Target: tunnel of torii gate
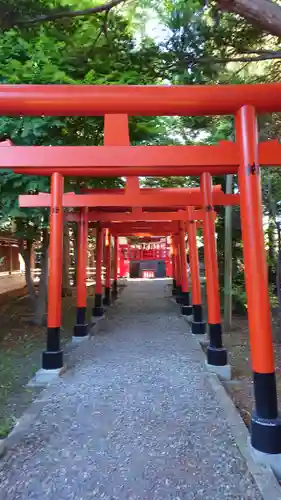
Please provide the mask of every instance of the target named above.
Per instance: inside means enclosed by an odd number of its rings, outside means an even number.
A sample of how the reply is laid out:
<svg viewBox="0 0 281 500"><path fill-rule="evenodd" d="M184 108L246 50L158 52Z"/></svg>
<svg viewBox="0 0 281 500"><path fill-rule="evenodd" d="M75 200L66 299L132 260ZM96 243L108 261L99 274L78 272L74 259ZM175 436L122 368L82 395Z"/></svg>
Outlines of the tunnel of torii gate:
<svg viewBox="0 0 281 500"><path fill-rule="evenodd" d="M80 208L79 231L80 258L78 266L85 279L85 255L87 227L91 208L99 212L110 210L116 214L115 223L126 223L131 219L118 221L118 213L121 208L129 207L132 214L142 209L141 215L135 215L137 221L152 223L158 220L145 219L145 214L157 208L157 212L184 212L188 215L186 219L176 218L159 219L158 224L177 222L177 230L172 226L172 252L174 285L180 288L184 306L191 307L185 301L189 293L186 268L185 247L185 230L189 237L193 312L195 324L203 322L196 305L201 307L200 286L197 279L197 293L194 288L198 274L198 257L196 249L196 230L190 210L196 207L203 211L202 217L208 303L208 321L210 344L208 348L208 367L218 372L227 367L227 354L222 341L214 219L214 205L227 205L224 193L212 191L212 175L238 174L239 198L231 201L240 205L252 367L253 372L255 403L251 424L251 449L274 468L281 454L281 422L278 412L265 246L263 232L260 175L260 167L281 166L281 145L276 141L258 142L257 114L281 111L281 83L250 85L158 86L120 86L0 85L0 114L11 116L105 116L104 146L43 147L10 145L1 148L0 168L7 168L22 174L51 175L51 192L49 196L50 216L50 265L47 348L43 355L43 371L59 370L64 362L59 342L61 318L62 239L63 207ZM233 115L235 119L235 142L227 141L208 146L130 146L128 130L128 116L162 116L166 115L196 116L211 115ZM79 194L73 201L73 194L63 194L63 176L128 177L125 191L121 193L96 193ZM148 176L200 176L200 191L187 193L137 192L137 177ZM97 263L101 263L104 235L106 235L107 260L110 254L110 229L105 230L101 215L97 225ZM97 265L97 297L101 291L101 266ZM118 239L115 235L114 259L117 264ZM96 302L96 314L102 313L102 303ZM116 282L117 277L115 264L114 278Z"/></svg>

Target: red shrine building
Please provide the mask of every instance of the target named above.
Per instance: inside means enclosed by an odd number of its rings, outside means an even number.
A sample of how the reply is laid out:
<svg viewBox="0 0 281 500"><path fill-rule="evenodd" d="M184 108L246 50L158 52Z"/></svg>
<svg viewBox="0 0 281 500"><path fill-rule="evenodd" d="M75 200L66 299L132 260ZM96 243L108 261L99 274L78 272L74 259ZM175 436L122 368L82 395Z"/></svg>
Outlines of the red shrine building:
<svg viewBox="0 0 281 500"><path fill-rule="evenodd" d="M167 237L140 237L136 239L120 238L119 253L119 267L120 277L141 278L162 278L171 276L172 270L170 247Z"/></svg>

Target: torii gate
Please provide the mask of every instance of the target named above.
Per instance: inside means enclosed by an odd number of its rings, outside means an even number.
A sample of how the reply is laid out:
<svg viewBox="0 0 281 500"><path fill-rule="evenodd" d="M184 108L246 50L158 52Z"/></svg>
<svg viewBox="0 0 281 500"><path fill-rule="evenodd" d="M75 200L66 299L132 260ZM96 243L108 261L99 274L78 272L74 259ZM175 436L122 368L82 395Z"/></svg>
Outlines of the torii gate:
<svg viewBox="0 0 281 500"><path fill-rule="evenodd" d="M83 226L87 225L91 221L97 221L104 222L104 227L110 227L109 222L115 219L123 223L123 234L128 234L128 226L124 228L125 221L142 221L147 218L153 221L176 221L203 220L204 214L203 210L180 210L176 212L156 212L132 211L131 213L125 212L104 212L100 211L90 212L86 210L88 206L95 204L95 191L89 195L77 195L73 193L62 195L62 207L80 207L84 205L79 214L75 213L66 214L67 220L79 222L78 267L79 268L77 286L78 290L77 297L77 323L74 329L75 336L81 336L86 334L87 326L85 322L86 312L86 290L81 282L85 280L85 271L81 270L82 264L85 268L84 259L80 260L79 255L85 253L84 231ZM103 316L102 299L101 264L102 252L98 242L97 246L96 289L95 306L93 309L93 317ZM51 195L44 193L36 195L19 195L19 205L22 207L51 207ZM190 298L188 288L188 284L185 285L186 290L181 290L181 284L182 278L181 274L185 274L186 268L184 272L177 274L178 287L177 292L180 296L178 300L182 305L182 312L190 316ZM221 203L228 203L233 205L239 203L239 195L226 195L220 192L220 187L214 186L214 199L217 205ZM198 188L190 189L181 188L176 190L178 195L183 193L186 197L193 193L193 202L202 203L202 197ZM50 293L57 296L56 303L57 307L61 299L59 291L55 288L58 284L54 283L54 289ZM109 296L110 280L111 279L107 278L106 289L106 304L110 302ZM57 245L61 247L62 234L58 231L56 235L57 241ZM99 232L102 227L102 222L97 231L97 239L103 239ZM117 277L114 278L114 294L117 294L116 285ZM156 226L150 226L150 232L156 233ZM126 203L127 196L125 193L121 195L124 199L122 204ZM110 193L104 193L103 199L110 198ZM48 312L48 317L52 318L53 312L50 308ZM129 227L135 231L142 232L142 228L133 228ZM158 234L165 234L162 227ZM168 234L172 233L172 226L170 226ZM161 196L165 194L165 189L161 192ZM107 267L107 277L109 272L109 264ZM194 331L196 332L198 328L194 325ZM157 195L158 189L153 190ZM56 261L60 266L60 260ZM169 188L167 192L172 192ZM61 271L57 269L57 274ZM52 287L52 281L49 286ZM82 230L83 234L79 235ZM174 225L174 233L176 228ZM83 288L83 292L79 291Z"/></svg>
<svg viewBox="0 0 281 500"><path fill-rule="evenodd" d="M21 173L52 175L51 232L58 226L62 228L62 207L63 175L122 175L129 176L156 175L179 175L179 168L183 175L201 175L202 185L207 188L203 204L205 215L204 225L213 208L209 186L211 182L210 175L238 172L241 208L242 231L251 351L256 409L252 416L251 441L253 447L265 461L269 459L272 466L276 470L276 461L281 453L281 422L278 411L266 261L263 235L260 178L260 166L281 166L281 145L274 141L258 144L256 114L281 111L281 83L257 85L171 86L80 86L0 85L0 114L5 115L52 115L57 116L122 114L147 116L170 115L209 115L230 114L235 116L236 143L229 143L206 147L196 146L163 146L43 147L18 147L2 148L0 159L0 168L10 168ZM57 338L57 326L51 326L53 339L45 356L57 366L63 361ZM60 258L61 249L55 250L55 239L51 237L51 276L56 279L61 278L52 275L52 266L56 257ZM211 344L209 348L218 358L220 348ZM214 338L220 329L215 314ZM206 282L214 282L214 275L209 272ZM214 250L213 245L209 250L210 256Z"/></svg>

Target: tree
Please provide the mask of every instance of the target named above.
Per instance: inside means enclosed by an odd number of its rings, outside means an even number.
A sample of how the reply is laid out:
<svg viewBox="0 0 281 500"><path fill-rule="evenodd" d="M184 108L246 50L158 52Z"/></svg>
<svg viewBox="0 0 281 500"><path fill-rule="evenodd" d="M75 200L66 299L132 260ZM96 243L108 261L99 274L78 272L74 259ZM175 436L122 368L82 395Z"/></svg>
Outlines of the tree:
<svg viewBox="0 0 281 500"><path fill-rule="evenodd" d="M2 83L64 83L68 84L143 83L153 83L158 78L155 74L155 61L158 56L158 47L150 40L143 40L137 45L128 27L128 22L122 17L116 15L109 18L105 28L98 17L76 18L62 24L47 24L27 29L8 29L0 35L0 71ZM48 210L18 209L18 195L22 193L36 193L50 190L49 178L16 175L10 172L1 172L0 179L1 207L1 224L10 225L12 221L16 223L16 234L26 266L26 280L34 311L35 321L39 324L45 317L48 240ZM103 120L98 117L0 117L0 138L9 138L17 145L98 145L103 143ZM132 119L130 124L132 142L139 143L162 134L163 130L158 124L156 119L144 118L138 120ZM78 191L83 187L116 187L124 185L124 180L117 178L110 179L94 178L65 178L65 191ZM34 243L38 244L41 255L41 280L37 291L32 282L30 264L31 248ZM48 10L53 2L35 2L28 0L31 12ZM9 2L7 6L15 7L15 2ZM65 244L65 254L69 252ZM66 272L64 284L68 277Z"/></svg>
<svg viewBox="0 0 281 500"><path fill-rule="evenodd" d="M245 19L250 23L257 26L264 31L276 36L281 37L281 9L280 2L274 2L270 0L217 0L217 5L219 9L237 14Z"/></svg>

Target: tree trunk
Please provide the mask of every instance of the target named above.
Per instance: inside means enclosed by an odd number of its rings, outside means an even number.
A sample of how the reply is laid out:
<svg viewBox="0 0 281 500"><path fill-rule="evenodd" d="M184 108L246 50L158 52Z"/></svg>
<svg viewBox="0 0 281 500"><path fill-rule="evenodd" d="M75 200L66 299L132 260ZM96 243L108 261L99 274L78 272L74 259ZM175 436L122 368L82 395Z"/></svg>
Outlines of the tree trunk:
<svg viewBox="0 0 281 500"><path fill-rule="evenodd" d="M32 241L28 240L20 240L19 243L19 248L20 252L25 264L25 277L28 293L31 299L33 306L34 308L36 304L36 293L34 284L32 279L31 266Z"/></svg>
<svg viewBox="0 0 281 500"><path fill-rule="evenodd" d="M48 269L48 252L49 238L47 229L44 229L43 233L42 248L40 267L41 271L40 275L40 279L36 301L36 304L34 312L34 324L39 325L45 325L46 323L47 296Z"/></svg>
<svg viewBox="0 0 281 500"><path fill-rule="evenodd" d="M268 232L268 275L269 283L272 284L276 284L276 268L275 263L276 265L275 244L275 229L276 225L274 221L271 217L269 221Z"/></svg>
<svg viewBox="0 0 281 500"><path fill-rule="evenodd" d="M67 221L64 225L63 242L63 267L62 288L62 297L70 296L72 295L72 291L70 287L69 271L70 265L70 254L69 233L69 227Z"/></svg>
<svg viewBox="0 0 281 500"><path fill-rule="evenodd" d="M250 23L259 26L264 31L276 36L281 37L281 6L269 0L217 0L217 4L219 9L237 14L242 17Z"/></svg>
<svg viewBox="0 0 281 500"><path fill-rule="evenodd" d="M277 340L281 341L281 232L280 223L276 221L277 232L278 238L278 255L277 264L276 279L276 283L277 293L279 305L279 316L280 320L279 335L279 339Z"/></svg>

